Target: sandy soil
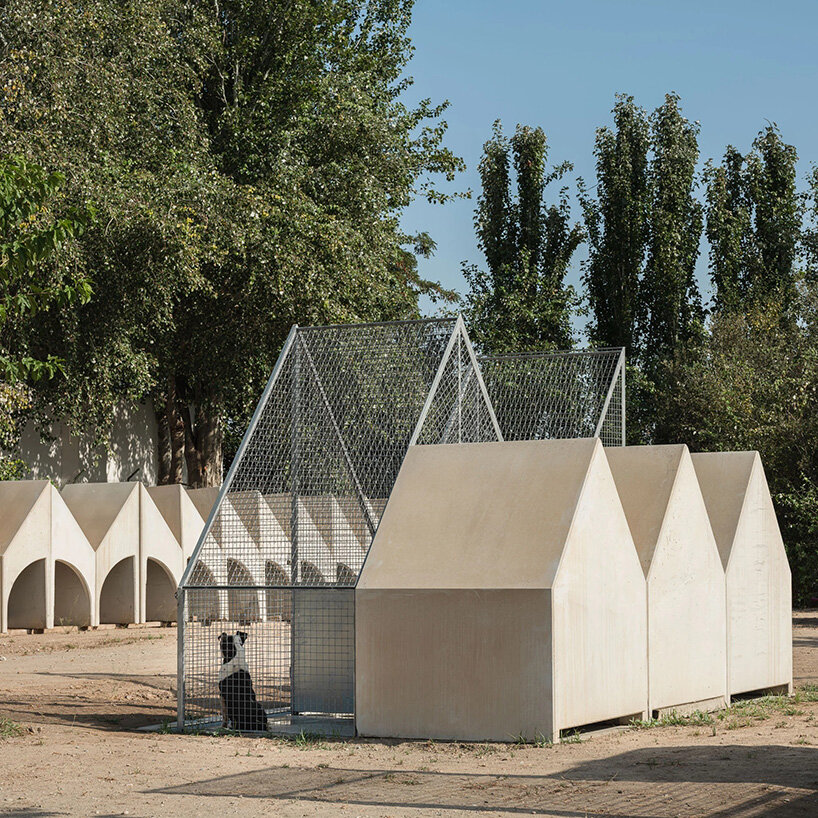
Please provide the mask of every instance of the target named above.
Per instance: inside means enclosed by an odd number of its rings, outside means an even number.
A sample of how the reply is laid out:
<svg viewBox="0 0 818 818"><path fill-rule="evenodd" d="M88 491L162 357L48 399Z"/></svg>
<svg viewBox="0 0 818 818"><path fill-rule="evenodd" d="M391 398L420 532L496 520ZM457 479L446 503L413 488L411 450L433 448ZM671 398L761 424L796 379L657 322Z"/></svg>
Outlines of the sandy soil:
<svg viewBox="0 0 818 818"><path fill-rule="evenodd" d="M311 741L140 733L132 728L172 718L174 712L175 629L132 629L0 637L0 816L102 815L173 816L223 815L340 816L510 816L534 814L576 818L593 815L668 818L679 816L818 816L818 702L797 700L768 706L741 705L709 723L619 730L582 736L583 741L550 747L411 742ZM818 683L818 612L799 612L794 618L796 687Z"/></svg>

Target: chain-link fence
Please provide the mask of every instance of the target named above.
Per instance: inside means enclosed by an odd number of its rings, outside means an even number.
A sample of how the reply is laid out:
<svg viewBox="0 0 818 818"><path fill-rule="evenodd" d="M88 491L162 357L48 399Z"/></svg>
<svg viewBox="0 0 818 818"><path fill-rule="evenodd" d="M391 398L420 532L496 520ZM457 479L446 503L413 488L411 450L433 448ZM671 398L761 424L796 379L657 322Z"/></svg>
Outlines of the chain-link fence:
<svg viewBox="0 0 818 818"><path fill-rule="evenodd" d="M341 731L351 728L354 693L354 619L353 588L409 444L474 442L501 438L462 319L450 319L292 329L180 587L179 725L226 726L247 731L275 726L280 730L316 729L317 724Z"/></svg>
<svg viewBox="0 0 818 818"><path fill-rule="evenodd" d="M485 382L504 440L530 440L534 439L600 437L605 446L619 446L625 444L625 367L624 348L585 351L482 356L479 361Z"/></svg>

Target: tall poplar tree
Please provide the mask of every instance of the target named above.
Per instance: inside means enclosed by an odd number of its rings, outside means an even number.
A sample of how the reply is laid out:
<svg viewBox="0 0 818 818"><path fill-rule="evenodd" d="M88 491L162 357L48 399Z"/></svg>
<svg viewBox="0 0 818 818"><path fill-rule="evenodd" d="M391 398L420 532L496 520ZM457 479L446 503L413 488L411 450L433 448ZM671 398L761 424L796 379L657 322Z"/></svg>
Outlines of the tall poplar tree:
<svg viewBox="0 0 818 818"><path fill-rule="evenodd" d="M511 139L505 137L497 120L491 138L486 142L479 168L482 188L475 215L475 225L479 246L485 257L487 270L475 265L464 266L464 274L470 286L466 302L471 335L479 347L496 352L539 350L570 347L572 339L570 319L574 298L573 288L565 286L564 279L569 263L582 237L581 226L572 223L566 187L559 191L556 202L547 203L547 187L560 180L571 167L569 163L547 168L547 140L542 128L518 125ZM512 170L517 189L512 191Z"/></svg>
<svg viewBox="0 0 818 818"><path fill-rule="evenodd" d="M706 234L710 244L710 265L717 310L739 311L771 299L788 306L795 294L796 262L801 236L803 203L796 189L796 171L797 153L795 147L784 142L776 125L770 124L757 135L750 153L743 155L734 147L728 146L721 164L708 163L705 171L706 187Z"/></svg>
<svg viewBox="0 0 818 818"><path fill-rule="evenodd" d="M625 346L631 355L637 343L637 324L640 316L639 295L640 279L648 247L651 196L648 163L650 128L648 114L628 95L619 95L613 110L614 128L602 127L597 130L594 152L596 159L596 195L592 196L584 183L580 182L580 198L588 235L589 257L584 266L583 280L586 286L591 315L589 334L592 342L600 346Z"/></svg>
<svg viewBox="0 0 818 818"><path fill-rule="evenodd" d="M700 293L694 276L702 230L702 206L694 197L696 169L699 153L697 139L699 128L698 123L691 123L681 114L678 95L670 93L651 116L651 140L652 154L649 167L650 201L646 264L639 290L643 312L641 317L640 344L645 362L652 369L658 361L672 359L702 329L703 313Z"/></svg>

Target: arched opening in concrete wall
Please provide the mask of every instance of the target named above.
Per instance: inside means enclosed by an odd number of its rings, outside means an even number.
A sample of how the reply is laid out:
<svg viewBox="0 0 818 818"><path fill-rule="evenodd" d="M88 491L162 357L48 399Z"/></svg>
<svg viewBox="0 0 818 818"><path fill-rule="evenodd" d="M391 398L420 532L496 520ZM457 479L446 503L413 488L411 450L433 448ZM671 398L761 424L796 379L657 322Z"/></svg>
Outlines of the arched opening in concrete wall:
<svg viewBox="0 0 818 818"><path fill-rule="evenodd" d="M134 557L126 557L116 564L109 572L104 581L100 592L99 613L100 624L126 624L135 622L134 575Z"/></svg>
<svg viewBox="0 0 818 818"><path fill-rule="evenodd" d="M260 617L258 595L257 589L251 587L245 588L231 588L228 592L228 619L239 624L248 624L252 622L259 621ZM255 584L249 571L242 563L236 560L227 559L227 569L228 585L235 586L252 586Z"/></svg>
<svg viewBox="0 0 818 818"><path fill-rule="evenodd" d="M214 590L196 588L186 592L188 615L190 621L196 620L208 625L213 621L220 619L219 592ZM195 586L210 586L215 585L214 575L204 563L198 561L191 572L189 584Z"/></svg>
<svg viewBox="0 0 818 818"><path fill-rule="evenodd" d="M169 570L157 560L148 557L146 576L146 604L145 617L146 621L152 621L171 622L176 620L176 600L175 596L176 584Z"/></svg>
<svg viewBox="0 0 818 818"><path fill-rule="evenodd" d="M30 564L20 573L12 586L8 599L8 609L7 622L9 628L41 629L46 627L47 610L46 599L46 559L40 559Z"/></svg>
<svg viewBox="0 0 818 818"><path fill-rule="evenodd" d="M291 591L277 587L267 589L265 593L266 612L268 621L292 621L292 606ZM268 560L265 566L265 581L268 586L284 586L289 585L289 578L283 568L276 562Z"/></svg>
<svg viewBox="0 0 818 818"><path fill-rule="evenodd" d="M318 568L311 562L301 561L300 584L308 586L319 586L327 584L324 577Z"/></svg>
<svg viewBox="0 0 818 818"><path fill-rule="evenodd" d="M337 563L337 584L344 587L353 587L356 582L356 574L346 565L342 563Z"/></svg>
<svg viewBox="0 0 818 818"><path fill-rule="evenodd" d="M91 596L84 580L79 572L68 563L58 560L54 564L54 626L67 625L75 625L81 627L88 627L91 623Z"/></svg>

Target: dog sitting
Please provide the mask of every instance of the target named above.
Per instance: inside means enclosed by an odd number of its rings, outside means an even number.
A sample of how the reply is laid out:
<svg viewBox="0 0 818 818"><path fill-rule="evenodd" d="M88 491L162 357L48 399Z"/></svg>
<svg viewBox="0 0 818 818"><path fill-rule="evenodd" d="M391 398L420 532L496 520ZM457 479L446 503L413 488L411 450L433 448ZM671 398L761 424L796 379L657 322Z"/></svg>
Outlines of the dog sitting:
<svg viewBox="0 0 818 818"><path fill-rule="evenodd" d="M257 701L244 652L244 644L247 639L247 633L239 631L235 635L221 634L219 640L223 661L219 671L219 688L222 710L222 726L231 728L238 731L266 731L268 727L265 711Z"/></svg>

